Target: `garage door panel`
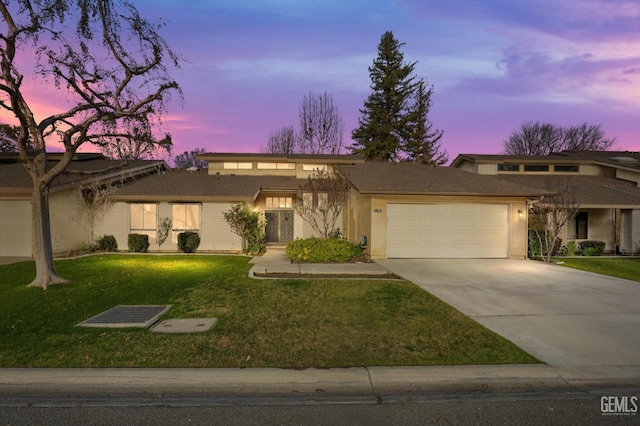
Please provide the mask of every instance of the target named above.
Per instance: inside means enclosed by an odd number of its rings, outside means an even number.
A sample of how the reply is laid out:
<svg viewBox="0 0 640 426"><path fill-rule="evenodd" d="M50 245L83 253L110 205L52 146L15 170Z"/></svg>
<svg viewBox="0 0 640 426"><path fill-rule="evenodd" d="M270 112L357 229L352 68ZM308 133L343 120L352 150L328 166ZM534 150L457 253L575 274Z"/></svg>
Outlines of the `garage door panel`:
<svg viewBox="0 0 640 426"><path fill-rule="evenodd" d="M22 200L2 200L0 203L0 256L13 256L30 257L32 254L31 206L30 201Z"/></svg>
<svg viewBox="0 0 640 426"><path fill-rule="evenodd" d="M508 206L495 204L388 204L387 209L387 257L410 258L449 258L508 257Z"/></svg>

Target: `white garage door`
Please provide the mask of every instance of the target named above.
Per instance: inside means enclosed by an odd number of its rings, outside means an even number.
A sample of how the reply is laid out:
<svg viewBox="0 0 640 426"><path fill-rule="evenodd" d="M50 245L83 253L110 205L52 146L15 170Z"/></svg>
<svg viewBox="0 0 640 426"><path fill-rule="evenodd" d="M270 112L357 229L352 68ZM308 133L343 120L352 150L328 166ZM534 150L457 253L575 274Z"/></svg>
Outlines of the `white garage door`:
<svg viewBox="0 0 640 426"><path fill-rule="evenodd" d="M387 204L387 258L506 258L508 253L508 206L499 204Z"/></svg>
<svg viewBox="0 0 640 426"><path fill-rule="evenodd" d="M18 200L0 200L0 256L10 256L31 257L32 253L32 249L31 206L30 201Z"/></svg>

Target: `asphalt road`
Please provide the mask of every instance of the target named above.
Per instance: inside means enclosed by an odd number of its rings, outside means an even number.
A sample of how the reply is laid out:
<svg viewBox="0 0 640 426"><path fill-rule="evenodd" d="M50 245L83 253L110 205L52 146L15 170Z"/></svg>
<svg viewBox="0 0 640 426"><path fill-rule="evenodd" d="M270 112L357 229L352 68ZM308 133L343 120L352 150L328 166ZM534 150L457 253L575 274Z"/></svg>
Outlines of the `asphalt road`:
<svg viewBox="0 0 640 426"><path fill-rule="evenodd" d="M151 395L145 398L123 396L103 399L68 396L40 397L36 395L0 396L0 424L5 425L209 425L449 425L477 425L481 424L502 425L622 425L639 424L640 388L619 388L574 392L499 394L435 395L387 396L377 401L349 398L312 399L296 398L209 398L205 395L167 398ZM616 412L616 400L618 404L626 398L626 414ZM603 396L617 400L606 399L603 412ZM635 397L634 403L630 403L630 397Z"/></svg>

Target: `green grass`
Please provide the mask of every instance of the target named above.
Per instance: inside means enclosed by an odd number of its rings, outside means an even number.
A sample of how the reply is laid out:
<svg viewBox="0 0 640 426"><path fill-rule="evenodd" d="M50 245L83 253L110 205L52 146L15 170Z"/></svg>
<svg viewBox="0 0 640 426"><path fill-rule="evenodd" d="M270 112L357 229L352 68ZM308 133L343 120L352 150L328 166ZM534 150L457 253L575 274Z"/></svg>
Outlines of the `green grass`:
<svg viewBox="0 0 640 426"><path fill-rule="evenodd" d="M248 278L248 258L239 256L193 256L99 255L57 262L59 274L73 281L68 284L51 286L46 292L26 286L35 275L33 261L0 267L0 367L280 367L285 368L407 365L533 363L538 360L408 281L340 280L256 280ZM77 327L78 323L118 304L173 304L163 318L216 317L220 321L207 333L177 335L152 334L142 329L104 329Z"/></svg>
<svg viewBox="0 0 640 426"><path fill-rule="evenodd" d="M554 261L565 262L560 265L573 268L631 280L640 281L640 258L614 258L592 257L586 257L584 258L558 258Z"/></svg>

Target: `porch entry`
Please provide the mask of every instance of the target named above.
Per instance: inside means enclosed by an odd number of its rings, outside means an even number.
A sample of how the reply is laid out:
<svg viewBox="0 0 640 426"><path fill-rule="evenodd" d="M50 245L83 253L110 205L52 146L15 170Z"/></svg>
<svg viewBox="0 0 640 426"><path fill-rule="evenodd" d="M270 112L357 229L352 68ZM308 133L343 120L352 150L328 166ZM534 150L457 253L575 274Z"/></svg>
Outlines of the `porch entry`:
<svg viewBox="0 0 640 426"><path fill-rule="evenodd" d="M277 210L269 211L265 211L266 225L265 233L266 233L266 242L287 242L293 240L294 228L293 222L294 220L294 210Z"/></svg>

